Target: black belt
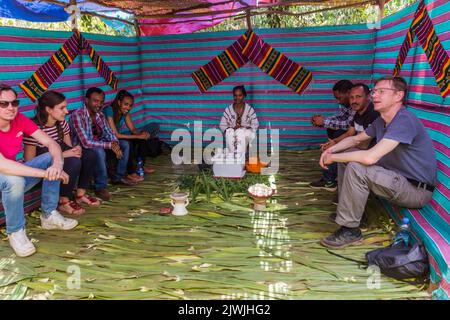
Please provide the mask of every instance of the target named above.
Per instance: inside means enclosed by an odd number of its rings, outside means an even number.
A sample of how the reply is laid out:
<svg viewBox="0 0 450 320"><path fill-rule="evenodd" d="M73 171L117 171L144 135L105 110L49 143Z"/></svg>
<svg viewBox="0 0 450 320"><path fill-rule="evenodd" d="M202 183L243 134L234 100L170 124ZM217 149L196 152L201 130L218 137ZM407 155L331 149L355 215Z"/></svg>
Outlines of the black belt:
<svg viewBox="0 0 450 320"><path fill-rule="evenodd" d="M432 192L434 191L435 187L431 185L429 185L425 183L417 181L416 180L407 178L407 179L410 183L418 188L420 188L425 189Z"/></svg>

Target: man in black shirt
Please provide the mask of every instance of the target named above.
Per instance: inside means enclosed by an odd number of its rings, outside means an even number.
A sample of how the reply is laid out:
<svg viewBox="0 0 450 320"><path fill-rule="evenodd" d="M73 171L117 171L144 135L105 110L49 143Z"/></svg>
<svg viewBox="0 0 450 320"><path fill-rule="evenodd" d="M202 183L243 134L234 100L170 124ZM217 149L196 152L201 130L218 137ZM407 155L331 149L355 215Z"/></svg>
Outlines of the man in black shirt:
<svg viewBox="0 0 450 320"><path fill-rule="evenodd" d="M376 119L381 115L375 110L373 104L370 98L370 90L368 86L362 83L358 83L353 85L349 95L350 107L356 112L354 118L350 122L350 126L348 131L342 135L334 139L330 139L328 143L322 145L322 151L324 151L347 137L356 135L368 128L372 123ZM345 171L345 163L338 163L337 169L338 191L339 193L339 187L342 183L343 175ZM367 149L373 147L376 142L374 138L372 141L365 141L358 145L357 148L362 149ZM336 205L338 202L338 195L336 195L333 200ZM334 221L336 214L334 213L330 215L330 219Z"/></svg>
<svg viewBox="0 0 450 320"><path fill-rule="evenodd" d="M347 137L352 136L361 132L368 128L373 121L381 115L374 109L373 104L370 99L370 90L368 86L362 83L357 83L352 86L349 97L351 108L356 112L354 118L350 121L350 125L347 132L336 138L330 140L321 146L323 151L336 144ZM370 144L359 145L358 148L365 149L374 145L376 141L371 141Z"/></svg>
<svg viewBox="0 0 450 320"><path fill-rule="evenodd" d="M313 115L311 121L314 126L319 127L323 127L327 129L327 134L329 139L333 139L338 137L345 133L348 130L350 122L353 118L355 111L350 106L349 97L349 93L353 85L351 81L347 80L339 80L333 87L333 94L338 102L339 104L339 112L333 116L325 118L323 115ZM324 189L333 192L337 190L337 184L336 180L337 176L337 166L334 162L327 170L323 170L322 177L318 180L310 183L310 187L316 189Z"/></svg>

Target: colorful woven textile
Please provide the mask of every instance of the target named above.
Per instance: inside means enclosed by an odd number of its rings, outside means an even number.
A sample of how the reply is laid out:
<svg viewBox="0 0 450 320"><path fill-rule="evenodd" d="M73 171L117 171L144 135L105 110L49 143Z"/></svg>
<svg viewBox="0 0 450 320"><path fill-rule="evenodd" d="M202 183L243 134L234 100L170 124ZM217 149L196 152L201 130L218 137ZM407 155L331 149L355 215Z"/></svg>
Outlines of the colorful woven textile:
<svg viewBox="0 0 450 320"><path fill-rule="evenodd" d="M106 83L112 87L115 91L117 89L118 81L118 79L103 60L92 47L85 38L81 36L82 41L83 45L83 49L87 49L89 53L89 56L94 66L100 75L105 79Z"/></svg>
<svg viewBox="0 0 450 320"><path fill-rule="evenodd" d="M229 47L211 61L192 74L194 80L201 91L205 92L211 87L219 83L250 60L263 71L272 77L290 88L297 93L301 93L309 84L312 79L312 73L298 64L294 62L266 43L257 35L251 30L249 30Z"/></svg>
<svg viewBox="0 0 450 320"><path fill-rule="evenodd" d="M37 70L35 72L29 79L19 85L28 97L33 101L37 100L49 87L52 83L56 81L63 72L73 61L79 53L80 49L79 38L75 32L62 46L58 51L54 53L48 61Z"/></svg>
<svg viewBox="0 0 450 320"><path fill-rule="evenodd" d="M52 55L48 61L37 70L35 72L30 78L19 85L19 86L34 103L59 77L64 71L83 50L88 50L91 59L93 64L99 73L115 91L117 88L118 80L113 73L84 37L76 30L73 35L65 42L59 50Z"/></svg>
<svg viewBox="0 0 450 320"><path fill-rule="evenodd" d="M257 35L253 31L249 30L247 33L247 38L246 45L243 50L243 54L263 71L276 80L287 86L295 92L300 93L307 87L312 79L312 73L308 70L299 65L285 56L265 42Z"/></svg>
<svg viewBox="0 0 450 320"><path fill-rule="evenodd" d="M422 0L419 4L410 27L403 43L400 49L394 69L393 74L395 76L399 74L404 61L413 42L413 38L416 36L424 50L440 90L442 96L445 97L450 93L450 59L443 47L435 31L432 21L428 14L424 1Z"/></svg>
<svg viewBox="0 0 450 320"><path fill-rule="evenodd" d="M202 92L206 92L208 89L222 81L248 62L248 58L242 53L247 38L245 34L244 34L235 42L211 61L192 74L192 76L197 85Z"/></svg>

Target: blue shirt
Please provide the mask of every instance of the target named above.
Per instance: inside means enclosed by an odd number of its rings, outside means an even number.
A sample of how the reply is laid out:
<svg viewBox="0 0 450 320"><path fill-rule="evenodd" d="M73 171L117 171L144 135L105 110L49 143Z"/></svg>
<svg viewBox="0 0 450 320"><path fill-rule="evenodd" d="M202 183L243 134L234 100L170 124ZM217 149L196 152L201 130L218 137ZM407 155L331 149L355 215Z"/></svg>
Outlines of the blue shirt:
<svg viewBox="0 0 450 320"><path fill-rule="evenodd" d="M372 137L376 137L377 143L384 138L398 141L399 145L393 150L384 156L376 164L386 169L394 171L408 178L434 186L436 182L437 163L434 148L431 139L421 121L411 112L403 106L394 117L389 125L385 126L384 120L380 117L375 120L366 130L366 134Z"/></svg>
<svg viewBox="0 0 450 320"><path fill-rule="evenodd" d="M126 116L122 115L118 123L116 123L116 128L118 133L123 134L129 134L130 132L126 124L125 120ZM112 105L108 105L110 106L104 107L102 111L106 117L114 118L113 109L112 110Z"/></svg>

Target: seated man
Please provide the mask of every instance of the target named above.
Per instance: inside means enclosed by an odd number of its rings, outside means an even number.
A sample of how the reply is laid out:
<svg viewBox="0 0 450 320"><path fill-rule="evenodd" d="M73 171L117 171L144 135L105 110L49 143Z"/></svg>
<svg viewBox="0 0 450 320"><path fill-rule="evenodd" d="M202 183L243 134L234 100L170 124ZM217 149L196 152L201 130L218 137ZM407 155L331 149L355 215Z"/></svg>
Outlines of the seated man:
<svg viewBox="0 0 450 320"><path fill-rule="evenodd" d="M237 153L245 154L247 147L256 136L256 132L259 126L259 123L254 109L248 104L244 100L247 94L244 86L237 86L233 88L233 93L234 103L226 108L220 122L220 129L225 135L228 152L233 153L237 150Z"/></svg>
<svg viewBox="0 0 450 320"><path fill-rule="evenodd" d="M350 106L349 98L349 94L353 84L348 80L339 80L333 87L333 93L339 104L339 112L333 116L325 118L321 115L313 115L311 121L314 126L321 127L325 127L327 130L328 139L336 139L347 131L350 123L353 119L355 112ZM328 191L336 191L337 187L336 177L337 178L337 164L331 164L328 170L323 170L323 176L318 180L311 183L310 186L315 189L324 189Z"/></svg>
<svg viewBox="0 0 450 320"><path fill-rule="evenodd" d="M111 197L109 192L106 190L108 179L108 174L106 164L106 154L105 149L109 149L113 151L118 160L119 159L116 172L112 178L112 183L122 183L128 185L134 184L124 178L127 167L129 151L129 146L127 141L119 142L109 126L102 111L105 99L105 94L100 88L91 88L87 90L84 106L74 111L70 117L70 123L73 136L74 145L81 144L82 148L91 149L97 154L96 167L94 172L95 194L104 201L109 201Z"/></svg>
<svg viewBox="0 0 450 320"><path fill-rule="evenodd" d="M385 77L376 81L375 87L372 91L374 108L381 115L365 131L355 136L348 137L323 152L320 161L320 165L325 168L334 162L347 163L343 177L339 198L336 221L341 227L333 234L321 240L321 244L327 247L338 249L353 244L361 243L362 235L359 226L370 191L379 196L387 199L398 205L409 208L421 208L431 200L436 180L437 163L432 142L421 121L405 107L406 100L407 84L403 78L397 77ZM376 144L371 149L339 153L355 146L376 137Z"/></svg>
<svg viewBox="0 0 450 320"><path fill-rule="evenodd" d="M374 108L370 98L370 90L368 86L362 83L356 83L352 88L349 95L351 108L356 112L352 121L350 122L348 131L335 139L330 139L329 142L322 145L322 151L324 151L346 138L362 132L368 128L380 115ZM338 176L338 194L342 183L345 168L345 164L339 163L337 168ZM373 146L376 141L372 139L358 145L357 148L350 150L353 151L357 149L366 149ZM338 205L338 195L336 195L333 202ZM335 212L329 217L334 221L336 216Z"/></svg>
<svg viewBox="0 0 450 320"><path fill-rule="evenodd" d="M48 230L58 229L63 230L69 230L75 228L78 224L77 220L64 218L57 210L59 198L60 180L68 184L68 176L63 170L63 159L61 150L58 144L46 134L38 128L34 122L18 112L19 100L17 100L17 93L9 86L0 84L0 188L3 206L5 210L6 220L6 226L9 242L17 256L24 257L31 255L36 252L34 245L27 237L25 229L24 202L24 193L29 190L43 179L41 204L42 212L40 217L42 228ZM21 152L23 136L30 136L49 149L49 153L45 153L23 164L16 161L17 154Z"/></svg>
<svg viewBox="0 0 450 320"><path fill-rule="evenodd" d="M334 145L346 138L362 132L368 128L376 118L380 116L379 112L375 111L370 98L370 90L368 86L362 83L358 83L353 85L349 95L350 107L356 112L353 119L349 122L349 129L345 133L334 139L329 139L329 141L321 146L323 152L324 151ZM358 145L358 149L367 149L375 144L375 139L367 143Z"/></svg>

